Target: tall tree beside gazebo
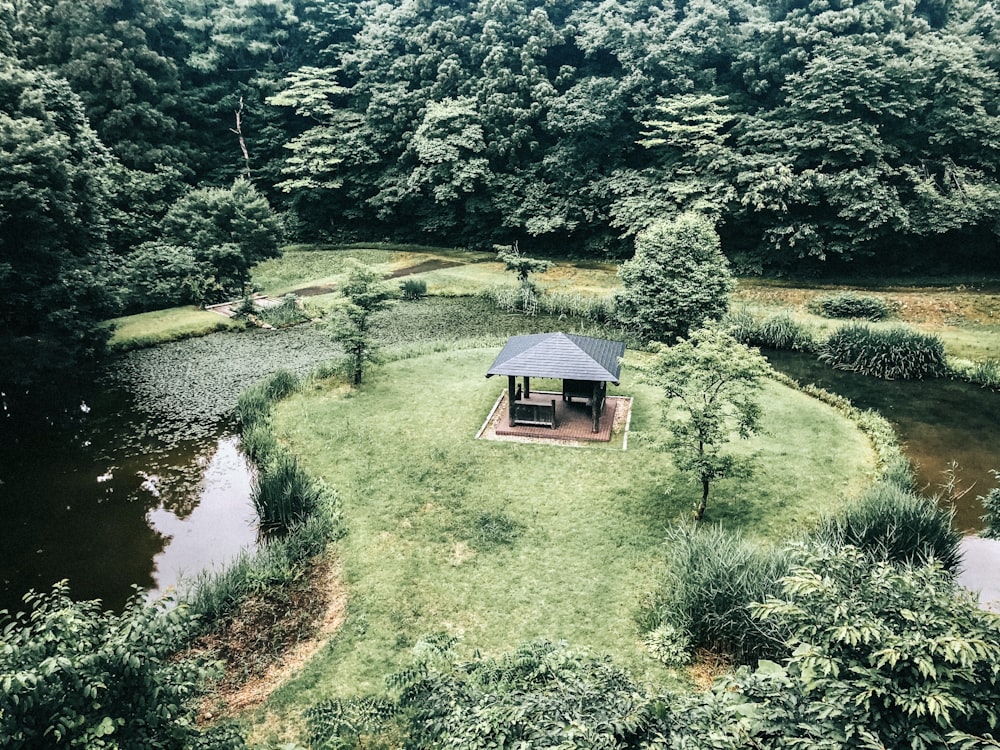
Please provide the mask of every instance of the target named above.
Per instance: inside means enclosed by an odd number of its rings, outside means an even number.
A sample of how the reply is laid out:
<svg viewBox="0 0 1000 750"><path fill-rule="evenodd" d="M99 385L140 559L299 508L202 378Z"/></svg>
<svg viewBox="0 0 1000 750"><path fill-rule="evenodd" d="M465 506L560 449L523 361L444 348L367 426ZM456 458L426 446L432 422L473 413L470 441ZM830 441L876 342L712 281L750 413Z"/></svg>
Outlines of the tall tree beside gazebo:
<svg viewBox="0 0 1000 750"><path fill-rule="evenodd" d="M735 286L727 260L721 250L720 238L711 220L700 214L688 211L672 221L657 221L636 236L634 257L622 264L618 273L624 286L615 296L616 314L621 324L643 342L653 341L671 343L714 320L720 319L728 309L728 297Z"/></svg>
<svg viewBox="0 0 1000 750"><path fill-rule="evenodd" d="M376 348L371 329L372 315L388 307L394 293L382 280L380 275L367 266L357 264L350 272L347 280L340 289L345 302L337 311L337 316L331 326L332 339L343 345L346 354L347 366L353 385L361 385L365 363L375 361Z"/></svg>

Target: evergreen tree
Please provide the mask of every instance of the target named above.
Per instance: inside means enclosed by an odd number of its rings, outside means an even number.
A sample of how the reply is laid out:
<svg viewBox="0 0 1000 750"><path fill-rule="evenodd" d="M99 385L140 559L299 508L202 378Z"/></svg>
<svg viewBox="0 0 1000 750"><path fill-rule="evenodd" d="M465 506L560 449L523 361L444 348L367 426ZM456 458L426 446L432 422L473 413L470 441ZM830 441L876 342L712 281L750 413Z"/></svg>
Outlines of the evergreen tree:
<svg viewBox="0 0 1000 750"><path fill-rule="evenodd" d="M635 256L618 269L624 287L615 297L616 313L622 325L643 342L671 342L710 321L719 319L728 309L728 296L734 286L727 260L721 253L719 237L709 219L698 214L685 213L670 222L660 221L653 223L635 238Z"/></svg>

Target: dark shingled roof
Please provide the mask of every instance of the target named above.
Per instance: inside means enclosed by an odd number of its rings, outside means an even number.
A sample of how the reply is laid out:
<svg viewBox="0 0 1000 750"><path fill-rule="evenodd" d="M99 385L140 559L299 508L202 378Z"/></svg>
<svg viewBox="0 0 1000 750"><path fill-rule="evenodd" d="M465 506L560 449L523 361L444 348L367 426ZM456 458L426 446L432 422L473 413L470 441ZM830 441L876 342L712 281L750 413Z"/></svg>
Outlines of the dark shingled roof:
<svg viewBox="0 0 1000 750"><path fill-rule="evenodd" d="M573 380L611 382L618 385L621 367L619 360L624 354L626 345L622 342L564 333L546 333L511 337L496 358L485 376L501 375L554 378Z"/></svg>

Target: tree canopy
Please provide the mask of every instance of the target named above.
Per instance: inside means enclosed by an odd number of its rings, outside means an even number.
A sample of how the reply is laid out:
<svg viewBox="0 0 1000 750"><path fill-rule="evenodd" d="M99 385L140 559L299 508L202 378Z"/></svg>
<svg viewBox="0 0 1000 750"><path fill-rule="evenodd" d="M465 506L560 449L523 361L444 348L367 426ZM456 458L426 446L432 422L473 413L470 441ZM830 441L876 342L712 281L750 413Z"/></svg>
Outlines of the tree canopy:
<svg viewBox="0 0 1000 750"><path fill-rule="evenodd" d="M5 101L5 238L23 238L30 255L0 265L6 291L12 272L26 294L34 266L82 273L81 283L61 287L71 298L45 301L64 320L89 318L80 306L100 307L84 280L97 258L110 251L101 275L142 247L148 257L169 209L193 189L226 189L243 177L283 216L290 239L387 239L487 250L523 238L537 255L626 259L644 234L693 211L715 223L720 249L737 272L837 271L859 267L925 271L997 268L1000 204L1000 42L994 6L979 0L855 0L851 2L578 0L459 0L455 2L348 0L102 0L96 3L0 1L0 57L9 85ZM99 347L86 331L79 330L41 360ZM18 300L6 314L21 332L28 307ZM175 272L189 264L182 248Z"/></svg>

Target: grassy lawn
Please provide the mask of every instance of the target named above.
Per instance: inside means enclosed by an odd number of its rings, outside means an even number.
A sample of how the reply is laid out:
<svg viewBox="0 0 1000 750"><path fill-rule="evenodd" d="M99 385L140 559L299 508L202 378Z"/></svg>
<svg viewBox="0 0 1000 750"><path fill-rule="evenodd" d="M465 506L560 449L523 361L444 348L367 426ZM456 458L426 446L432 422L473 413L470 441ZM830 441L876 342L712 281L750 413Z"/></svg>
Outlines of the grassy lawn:
<svg viewBox="0 0 1000 750"><path fill-rule="evenodd" d="M115 328L109 344L112 351L118 351L149 346L173 340L202 335L230 328L241 328L243 324L231 320L212 312L200 309L194 306L187 306L126 316L109 321Z"/></svg>
<svg viewBox="0 0 1000 750"><path fill-rule="evenodd" d="M810 313L807 304L816 297L849 288L882 297L894 303L898 311L893 319L873 325L877 327L903 323L940 337L948 355L969 360L1000 359L1000 296L994 286L972 287L961 284L946 286L874 286L814 285L756 279L741 279L733 301L733 307L745 306L752 311L763 315L787 311L819 333L830 332L842 323Z"/></svg>
<svg viewBox="0 0 1000 750"><path fill-rule="evenodd" d="M371 372L362 388L352 392L331 381L320 381L279 405L275 415L276 430L309 469L340 491L349 532L338 546L350 594L347 623L325 649L248 720L259 740L285 740L301 722L301 710L323 699L383 691L385 677L407 664L412 644L423 634L444 631L461 635L465 652L499 653L534 638L564 639L611 655L641 678L659 681L679 679L651 660L640 646L635 617L659 576L664 529L689 517L700 488L674 472L667 455L654 452L641 438L658 430L662 403L658 391L639 383L627 364L619 392L635 397L628 451L601 445L574 447L475 440L476 434L505 383L483 377L497 348L457 349L392 361ZM764 540L793 536L861 486L873 470L873 457L865 437L830 408L777 384L768 384L763 400L766 434L745 447L761 451L760 471L753 483L719 482L710 501L707 520Z"/></svg>

